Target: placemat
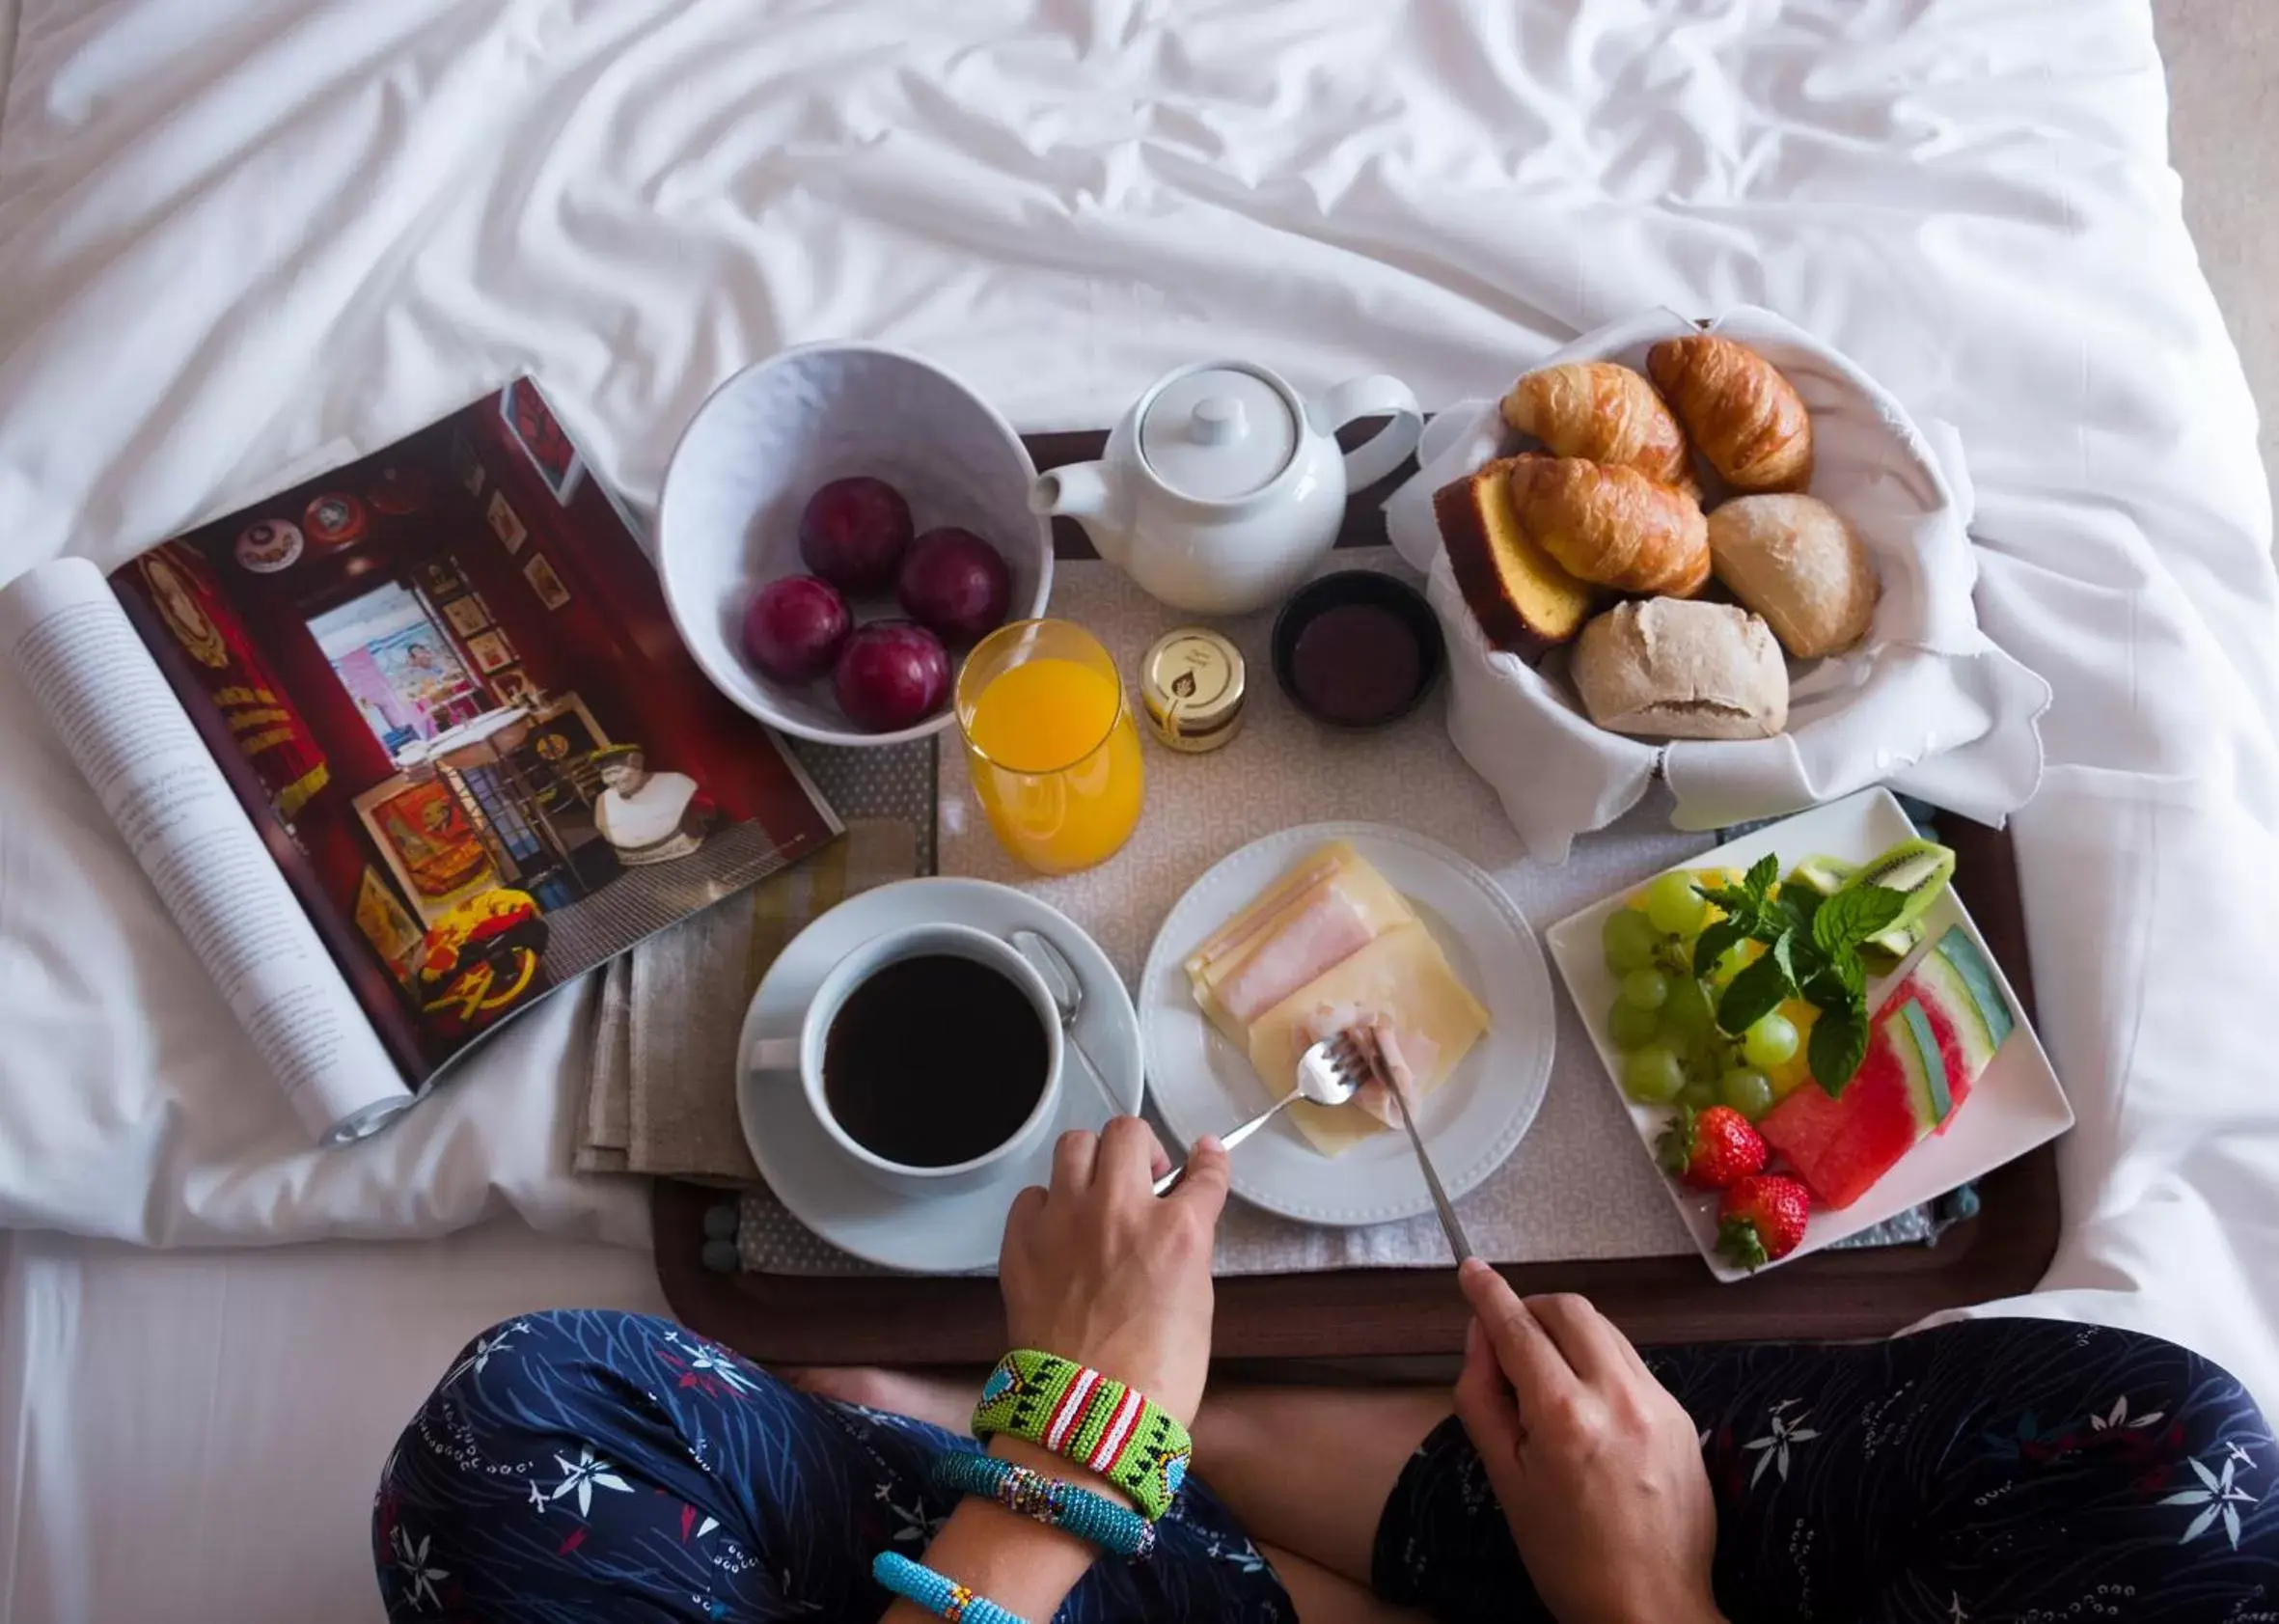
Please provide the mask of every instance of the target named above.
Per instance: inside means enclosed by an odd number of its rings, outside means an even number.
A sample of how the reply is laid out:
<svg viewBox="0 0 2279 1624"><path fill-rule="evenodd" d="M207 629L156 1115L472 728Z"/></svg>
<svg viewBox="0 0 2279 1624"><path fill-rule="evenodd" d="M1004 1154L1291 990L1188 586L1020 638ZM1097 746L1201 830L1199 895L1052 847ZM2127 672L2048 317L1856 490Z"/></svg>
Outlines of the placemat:
<svg viewBox="0 0 2279 1624"><path fill-rule="evenodd" d="M1511 894L1536 931L1595 899L1710 847L1714 838L1670 831L1666 799L1657 793L1555 867L1528 861L1490 789L1465 764L1446 737L1439 695L1402 725L1359 736L1323 729L1297 712L1276 687L1268 657L1271 613L1214 622L1245 651L1251 688L1241 736L1211 756L1185 756L1148 744L1146 808L1131 842L1112 861L1074 876L1037 877L998 847L947 742L938 788L939 871L1012 883L1067 913L1095 936L1130 985L1135 983L1156 928L1184 889L1221 857L1260 836L1296 824L1345 818L1390 823L1440 840L1482 866ZM1542 1110L1512 1160L1458 1204L1473 1245L1498 1263L1688 1254L1692 1250L1562 989L1551 1080ZM1303 1225L1235 1201L1222 1224L1214 1268L1222 1275L1277 1274L1329 1269L1445 1266L1445 1243L1432 1216L1362 1229ZM1096 561L1061 561L1056 572L1054 612L1096 633L1129 675L1153 639L1188 619L1147 597L1122 572ZM747 1271L801 1274L866 1273L868 1267L820 1241L762 1189L742 1197L738 1255ZM1388 548L1342 549L1323 571L1365 566L1414 579ZM1929 1210L1921 1208L1860 1239L1874 1245L1922 1238L1933 1231Z"/></svg>

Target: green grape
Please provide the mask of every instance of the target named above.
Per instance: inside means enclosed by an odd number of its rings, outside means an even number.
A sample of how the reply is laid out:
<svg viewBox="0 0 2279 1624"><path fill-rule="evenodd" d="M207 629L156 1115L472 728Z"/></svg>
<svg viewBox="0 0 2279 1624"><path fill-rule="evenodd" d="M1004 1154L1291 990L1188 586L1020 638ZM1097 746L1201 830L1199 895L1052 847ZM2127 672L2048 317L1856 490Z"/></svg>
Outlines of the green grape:
<svg viewBox="0 0 2279 1624"><path fill-rule="evenodd" d="M1706 1110L1721 1102L1720 1090L1715 1084L1699 1080L1689 1080L1681 1091L1678 1102L1698 1112Z"/></svg>
<svg viewBox="0 0 2279 1624"><path fill-rule="evenodd" d="M1634 908L1624 907L1611 912L1603 923L1602 940L1606 965L1614 974L1621 975L1648 967L1661 938L1644 914Z"/></svg>
<svg viewBox="0 0 2279 1624"><path fill-rule="evenodd" d="M1620 993L1621 1001L1642 1010L1657 1011L1663 1006L1669 992L1669 981L1658 971L1649 968L1633 971L1623 977Z"/></svg>
<svg viewBox="0 0 2279 1624"><path fill-rule="evenodd" d="M1638 1104L1653 1105L1667 1104L1678 1096L1686 1083L1685 1071L1675 1054L1664 1046L1654 1044L1633 1053L1626 1060L1622 1081L1625 1093Z"/></svg>
<svg viewBox="0 0 2279 1624"><path fill-rule="evenodd" d="M1793 1022L1776 1011L1764 1016L1748 1029L1743 1037L1743 1053L1748 1063L1753 1067L1771 1068L1783 1064L1794 1057L1798 1047L1798 1034Z"/></svg>
<svg viewBox="0 0 2279 1624"><path fill-rule="evenodd" d="M1718 1094L1724 1104L1753 1121L1771 1110L1774 1102L1772 1085L1761 1071L1747 1068L1735 1068L1725 1072L1717 1087Z"/></svg>
<svg viewBox="0 0 2279 1624"><path fill-rule="evenodd" d="M1657 877L1645 890L1645 909L1647 917L1656 930L1671 935L1689 936L1699 931L1707 909L1706 901L1696 893L1692 876L1686 871L1672 871Z"/></svg>
<svg viewBox="0 0 2279 1624"><path fill-rule="evenodd" d="M1656 1011L1641 1008L1618 999L1610 1007L1607 1022L1610 1038L1617 1049L1627 1052L1637 1050L1654 1041L1661 1029L1661 1019Z"/></svg>
<svg viewBox="0 0 2279 1624"><path fill-rule="evenodd" d="M1700 982L1689 977L1680 977L1669 985L1661 1012L1665 1031L1691 1042L1697 1042L1707 1037L1714 1023L1714 1015L1710 998Z"/></svg>
<svg viewBox="0 0 2279 1624"><path fill-rule="evenodd" d="M1721 987L1728 982L1744 967L1745 959L1743 949L1738 945L1728 949L1720 955L1710 969L1709 978Z"/></svg>

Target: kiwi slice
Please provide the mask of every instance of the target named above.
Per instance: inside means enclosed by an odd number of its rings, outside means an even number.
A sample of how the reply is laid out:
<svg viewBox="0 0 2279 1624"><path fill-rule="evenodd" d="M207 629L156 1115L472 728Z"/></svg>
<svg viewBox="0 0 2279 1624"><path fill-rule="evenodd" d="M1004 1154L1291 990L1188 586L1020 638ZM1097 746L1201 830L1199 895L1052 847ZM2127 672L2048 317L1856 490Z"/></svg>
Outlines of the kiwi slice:
<svg viewBox="0 0 2279 1624"><path fill-rule="evenodd" d="M1801 860L1791 872L1786 882L1813 892L1825 899L1835 895L1857 871L1856 866L1840 859L1825 855L1816 855Z"/></svg>
<svg viewBox="0 0 2279 1624"><path fill-rule="evenodd" d="M1952 849L1928 840L1914 839L1898 843L1855 871L1844 883L1844 891L1874 884L1903 894L1901 912L1881 935L1889 936L1915 924L1946 888L1955 869L1956 856Z"/></svg>
<svg viewBox="0 0 2279 1624"><path fill-rule="evenodd" d="M1925 929L1924 922L1919 920L1905 925L1890 927L1861 944L1858 952L1863 966L1871 976L1884 976L1896 971L1922 942Z"/></svg>

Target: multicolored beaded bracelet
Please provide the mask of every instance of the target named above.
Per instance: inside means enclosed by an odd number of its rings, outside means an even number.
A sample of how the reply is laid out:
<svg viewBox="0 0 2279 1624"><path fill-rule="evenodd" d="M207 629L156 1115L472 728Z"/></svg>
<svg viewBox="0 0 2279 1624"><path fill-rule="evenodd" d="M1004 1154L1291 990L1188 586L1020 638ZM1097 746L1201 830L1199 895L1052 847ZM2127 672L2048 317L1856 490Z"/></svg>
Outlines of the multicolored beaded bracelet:
<svg viewBox="0 0 2279 1624"><path fill-rule="evenodd" d="M988 1500L1011 1511L1070 1533L1114 1555L1141 1559L1152 1553L1156 1539L1155 1526L1131 1509L1076 1485L1050 1477L1020 1465L966 1449L947 1449L937 1456L931 1473L935 1483L946 1491Z"/></svg>
<svg viewBox="0 0 2279 1624"><path fill-rule="evenodd" d="M882 1552L873 1559L873 1580L892 1593L910 1601L952 1624L1027 1624L1024 1620L986 1598L921 1564L893 1552Z"/></svg>
<svg viewBox="0 0 2279 1624"><path fill-rule="evenodd" d="M1001 1432L1027 1440L1103 1475L1133 1498L1141 1515L1151 1522L1161 1518L1174 1500L1192 1458L1192 1442L1184 1426L1139 1391L1093 1369L1038 1350L1017 1348L1003 1357L987 1379L973 1419L973 1433L982 1440Z"/></svg>

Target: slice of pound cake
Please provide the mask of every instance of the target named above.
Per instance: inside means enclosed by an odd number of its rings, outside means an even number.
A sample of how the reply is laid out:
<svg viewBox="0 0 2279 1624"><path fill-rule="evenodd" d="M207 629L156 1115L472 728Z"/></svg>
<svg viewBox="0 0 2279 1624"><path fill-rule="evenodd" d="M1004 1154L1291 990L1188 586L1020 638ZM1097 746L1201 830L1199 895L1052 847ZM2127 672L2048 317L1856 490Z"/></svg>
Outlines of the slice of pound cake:
<svg viewBox="0 0 2279 1624"><path fill-rule="evenodd" d="M1526 534L1517 516L1508 476L1519 457L1491 461L1473 474L1441 488L1434 496L1435 514L1455 581L1487 640L1496 647L1531 658L1550 647L1573 641L1602 595L1601 590L1571 575Z"/></svg>
<svg viewBox="0 0 2279 1624"><path fill-rule="evenodd" d="M1874 1019L1870 1046L1857 1072L1837 1099L1808 1083L1786 1097L1758 1123L1768 1146L1786 1159L1825 1206L1841 1209L1859 1197L1920 1140L1946 1127L2016 1024L1991 971L1967 934L1958 925L1946 931L1886 1000Z"/></svg>

